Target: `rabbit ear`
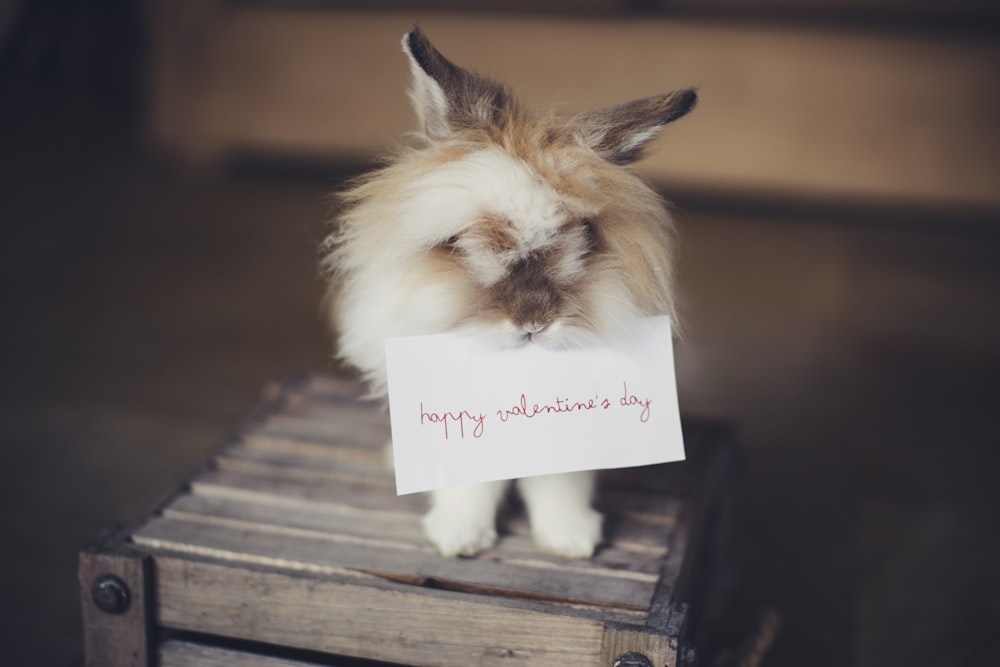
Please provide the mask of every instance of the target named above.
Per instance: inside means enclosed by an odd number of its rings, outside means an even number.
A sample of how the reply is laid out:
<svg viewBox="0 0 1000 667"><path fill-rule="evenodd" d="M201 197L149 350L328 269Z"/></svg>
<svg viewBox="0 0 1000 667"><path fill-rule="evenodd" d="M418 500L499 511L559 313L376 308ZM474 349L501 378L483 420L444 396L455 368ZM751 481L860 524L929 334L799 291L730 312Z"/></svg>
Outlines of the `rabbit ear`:
<svg viewBox="0 0 1000 667"><path fill-rule="evenodd" d="M644 149L659 133L662 126L687 114L697 103L697 95L694 89L689 88L657 96L637 100L614 107L585 113L577 119L578 127L583 140L597 153L612 163L622 165L632 163L640 158Z"/></svg>
<svg viewBox="0 0 1000 667"><path fill-rule="evenodd" d="M410 95L414 108L427 136L436 139L445 138L454 131L466 127L483 127L491 124L502 127L517 113L514 99L502 85L461 68L451 62L436 50L419 28L415 28L404 36L402 42L404 52L409 56L413 82Z"/></svg>

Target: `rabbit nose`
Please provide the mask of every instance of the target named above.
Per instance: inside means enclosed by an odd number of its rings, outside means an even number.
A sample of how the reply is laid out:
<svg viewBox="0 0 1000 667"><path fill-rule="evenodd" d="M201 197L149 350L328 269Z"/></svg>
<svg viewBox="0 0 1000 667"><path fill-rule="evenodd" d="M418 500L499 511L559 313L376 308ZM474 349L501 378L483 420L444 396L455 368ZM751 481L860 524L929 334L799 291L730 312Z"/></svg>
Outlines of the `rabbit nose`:
<svg viewBox="0 0 1000 667"><path fill-rule="evenodd" d="M545 261L542 255L529 255L512 266L507 276L494 286L494 296L497 304L515 326L527 334L537 333L550 324L558 313L561 299L555 286L545 274Z"/></svg>
<svg viewBox="0 0 1000 667"><path fill-rule="evenodd" d="M542 333L550 324L547 322L530 322L522 325L523 331L529 336Z"/></svg>
<svg viewBox="0 0 1000 667"><path fill-rule="evenodd" d="M523 331L528 334L536 334L540 332L551 324L555 316L557 308L557 297L549 290L526 290L513 297L508 304L508 314L512 322Z"/></svg>

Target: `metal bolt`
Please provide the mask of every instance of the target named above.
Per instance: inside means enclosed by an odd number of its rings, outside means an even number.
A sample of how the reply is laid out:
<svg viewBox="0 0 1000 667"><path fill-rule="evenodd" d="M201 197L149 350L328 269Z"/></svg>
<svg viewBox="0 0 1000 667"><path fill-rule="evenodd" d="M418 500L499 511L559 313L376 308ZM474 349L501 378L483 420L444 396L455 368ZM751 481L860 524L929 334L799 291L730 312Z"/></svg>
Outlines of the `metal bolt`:
<svg viewBox="0 0 1000 667"><path fill-rule="evenodd" d="M652 662L643 654L633 652L629 652L624 654L615 660L612 667L654 667Z"/></svg>
<svg viewBox="0 0 1000 667"><path fill-rule="evenodd" d="M101 574L95 578L91 591L92 599L96 606L103 611L110 614L122 614L129 608L131 595L129 589L125 582L114 574Z"/></svg>

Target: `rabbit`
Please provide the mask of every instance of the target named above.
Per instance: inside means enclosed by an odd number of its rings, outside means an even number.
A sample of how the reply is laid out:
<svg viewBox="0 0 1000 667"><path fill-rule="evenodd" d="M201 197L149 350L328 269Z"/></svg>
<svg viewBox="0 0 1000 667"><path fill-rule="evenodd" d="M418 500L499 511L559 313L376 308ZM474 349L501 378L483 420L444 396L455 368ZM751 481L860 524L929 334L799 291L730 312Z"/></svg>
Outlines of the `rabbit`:
<svg viewBox="0 0 1000 667"><path fill-rule="evenodd" d="M410 99L420 125L408 143L372 172L351 182L339 195L340 209L321 251L321 264L331 284L325 297L340 359L359 369L373 396L386 397L385 338L463 331L499 348L533 345L556 349L582 345L624 331L638 317L675 314L672 281L673 228L669 210L659 195L629 168L664 126L690 112L697 100L695 89L685 89L563 118L553 113L529 115L505 85L451 63L416 26L401 41L413 75ZM525 478L517 481L538 549L572 559L592 556L602 537L602 517L592 506L596 473L582 472ZM510 482L492 482L434 490L422 526L428 539L443 556L473 556L497 541L496 516Z"/></svg>

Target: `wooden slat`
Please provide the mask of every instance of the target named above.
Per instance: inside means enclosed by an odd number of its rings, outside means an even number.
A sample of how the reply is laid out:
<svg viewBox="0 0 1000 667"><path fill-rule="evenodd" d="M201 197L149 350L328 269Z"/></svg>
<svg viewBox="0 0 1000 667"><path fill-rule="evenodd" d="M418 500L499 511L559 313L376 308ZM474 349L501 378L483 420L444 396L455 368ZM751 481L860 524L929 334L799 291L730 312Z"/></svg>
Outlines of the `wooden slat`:
<svg viewBox="0 0 1000 667"><path fill-rule="evenodd" d="M340 576L308 577L232 564L218 564L163 554L156 556L158 579L158 618L169 627L285 645L324 652L408 664L466 667L473 665L506 665L515 662L526 667L576 667L593 663L601 648L605 615L572 608L553 609L538 603L504 601L434 590L417 590L397 584Z"/></svg>
<svg viewBox="0 0 1000 667"><path fill-rule="evenodd" d="M365 393L361 384L353 380L320 374L311 374L303 377L298 382L288 383L283 393L292 399L298 394L338 400L349 400L355 402L362 398ZM363 405L369 404L362 402Z"/></svg>
<svg viewBox="0 0 1000 667"><path fill-rule="evenodd" d="M191 495L180 498L163 512L165 518L196 520L200 517L247 522L264 526L283 526L342 535L347 539L400 541L416 547L426 548L427 544L417 514L357 511L349 513L324 511L320 508L298 507L291 509L283 505L246 499L236 500L225 498ZM643 542L629 537L628 528L623 528L620 539L600 548L592 560L580 562L579 567L590 566L654 574L659 572L661 562L667 551L662 534L658 542ZM555 568L566 563L564 559L539 553L530 536L526 520L503 526L504 532L499 543L482 555L486 558L512 558L545 561Z"/></svg>
<svg viewBox="0 0 1000 667"><path fill-rule="evenodd" d="M418 545L424 542L418 513L353 510L349 512L333 511L323 507L303 506L292 507L258 498L234 498L193 494L180 498L164 511L162 515L168 518L195 515L247 521L265 525L281 525L347 535L364 539L381 539L391 535L398 540Z"/></svg>
<svg viewBox="0 0 1000 667"><path fill-rule="evenodd" d="M192 481L192 488L205 495L231 495L235 497L263 497L276 498L285 503L313 504L370 510L403 511L423 511L425 504L424 498L415 495L395 496L390 489L383 493L372 493L372 487L362 480L350 481L338 484L302 484L300 480L289 479L287 475L273 473L217 470L209 472Z"/></svg>
<svg viewBox="0 0 1000 667"><path fill-rule="evenodd" d="M515 597L643 611L648 610L658 577L654 574L599 568L591 564L558 566L544 560L444 559L426 546L400 540L369 539L293 527L271 526L228 519L198 520L188 517L181 519L156 518L132 536L135 542L149 548L210 556L219 559L278 564L287 569L320 573L327 571L354 570L417 584Z"/></svg>
<svg viewBox="0 0 1000 667"><path fill-rule="evenodd" d="M395 494L395 479L384 474L373 474L372 470L356 470L333 467L322 469L304 466L283 465L272 462L259 461L237 456L220 456L215 459L216 469L223 471L263 475L292 482L312 485L329 484L362 484L381 490L386 493Z"/></svg>
<svg viewBox="0 0 1000 667"><path fill-rule="evenodd" d="M382 468L387 471L386 452L381 448L350 446L350 444L338 443L334 446L329 443L318 443L299 438L295 439L283 437L279 434L269 435L259 432L254 432L244 436L239 445L247 449L290 455L312 460L359 461L371 462L378 461Z"/></svg>
<svg viewBox="0 0 1000 667"><path fill-rule="evenodd" d="M356 447L379 447L385 444L389 438L387 423L383 415L371 415L363 418L344 411L330 414L327 419L319 419L281 414L269 416L256 425L248 435L254 435L276 439L325 443ZM345 419L336 418L342 414L350 417Z"/></svg>
<svg viewBox="0 0 1000 667"><path fill-rule="evenodd" d="M682 506L682 501L677 495L662 493L645 493L631 492L613 488L602 488L597 500L599 505L609 509L643 518L651 523L656 523L662 525L672 525Z"/></svg>
<svg viewBox="0 0 1000 667"><path fill-rule="evenodd" d="M178 640L168 640L161 645L159 652L159 667L321 667L314 663L278 658L242 651L199 644Z"/></svg>
<svg viewBox="0 0 1000 667"><path fill-rule="evenodd" d="M387 418L388 412L385 403L380 400L368 400L357 397L358 391L344 395L324 391L321 385L318 390L311 380L316 376L312 376L307 380L294 387L289 388L283 395L282 413L303 416L315 416L324 417L332 412L340 410L346 406L353 411Z"/></svg>
<svg viewBox="0 0 1000 667"><path fill-rule="evenodd" d="M250 438L236 446L228 448L219 454L218 458L234 458L288 468L331 471L392 479L392 473L381 449L360 451L354 448L311 445L286 447L286 443Z"/></svg>

